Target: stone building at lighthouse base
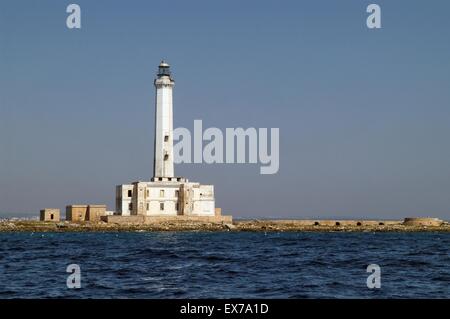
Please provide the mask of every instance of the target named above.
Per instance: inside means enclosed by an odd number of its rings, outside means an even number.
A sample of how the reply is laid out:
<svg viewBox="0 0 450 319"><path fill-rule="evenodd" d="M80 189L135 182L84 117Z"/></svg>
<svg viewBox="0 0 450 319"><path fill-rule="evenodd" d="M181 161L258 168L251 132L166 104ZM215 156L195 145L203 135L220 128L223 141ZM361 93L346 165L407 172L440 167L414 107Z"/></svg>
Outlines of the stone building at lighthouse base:
<svg viewBox="0 0 450 319"><path fill-rule="evenodd" d="M162 178L154 178L149 182L138 181L130 184L124 184L116 186L116 214L112 216L105 216L103 219L108 222L123 223L149 223L176 220L177 221L192 221L232 223L232 216L222 216L220 208L215 207L214 189L213 185L204 185L197 183L190 182L184 178L178 177L168 178L166 177Z"/></svg>

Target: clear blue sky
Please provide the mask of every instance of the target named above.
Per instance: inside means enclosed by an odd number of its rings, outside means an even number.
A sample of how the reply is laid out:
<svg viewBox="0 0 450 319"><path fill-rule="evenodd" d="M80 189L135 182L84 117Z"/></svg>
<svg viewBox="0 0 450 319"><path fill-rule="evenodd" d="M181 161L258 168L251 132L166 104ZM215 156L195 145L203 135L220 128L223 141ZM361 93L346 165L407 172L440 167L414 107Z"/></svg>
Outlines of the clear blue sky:
<svg viewBox="0 0 450 319"><path fill-rule="evenodd" d="M177 175L215 185L218 206L235 216L300 217L358 217L400 218L406 216L429 215L450 219L450 1L323 1L238 1L182 0L160 1L5 1L0 2L0 211L4 213L36 213L43 207L63 207L71 203L105 203L114 208L115 185L136 180L148 180L152 174L154 92L153 83L157 64L164 57L172 66L176 85L174 93L174 125L192 128L194 119L202 119L205 127L280 127L280 172L275 175L259 175L259 165L215 165L185 164L174 167ZM78 3L82 10L82 30L68 30L65 24L67 4ZM382 7L382 30L369 30L366 26L366 5L376 3Z"/></svg>

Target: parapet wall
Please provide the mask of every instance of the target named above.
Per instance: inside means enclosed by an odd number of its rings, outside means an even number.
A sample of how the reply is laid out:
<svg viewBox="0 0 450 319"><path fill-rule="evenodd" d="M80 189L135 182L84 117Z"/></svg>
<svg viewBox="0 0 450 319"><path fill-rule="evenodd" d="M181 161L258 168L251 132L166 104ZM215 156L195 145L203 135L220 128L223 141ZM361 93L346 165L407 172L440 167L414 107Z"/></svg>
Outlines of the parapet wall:
<svg viewBox="0 0 450 319"><path fill-rule="evenodd" d="M443 223L443 221L437 218L420 217L418 218L405 218L403 224L403 225L408 226L441 226Z"/></svg>
<svg viewBox="0 0 450 319"><path fill-rule="evenodd" d="M254 224L271 224L277 227L288 227L288 228L317 226L322 227L343 227L355 229L367 227L374 228L388 226L400 227L405 226L413 227L434 226L441 226L445 223L437 218L406 218L402 221L398 220L322 220L318 219L314 220L266 220L238 221L239 224L247 223ZM154 224L169 222L175 223L180 222L187 222L232 224L233 221L232 216L223 215L209 216L192 216L188 215L166 216L155 216L133 215L129 216L114 215L110 216L101 216L102 220L109 223L113 223L121 225Z"/></svg>
<svg viewBox="0 0 450 319"><path fill-rule="evenodd" d="M271 220L271 223L278 224L290 224L302 226L372 226L393 225L399 225L403 223L399 219L398 221L388 220Z"/></svg>
<svg viewBox="0 0 450 319"><path fill-rule="evenodd" d="M113 215L111 216L103 216L102 215L101 220L106 222L108 223L125 224L123 225L130 224L144 224L145 222L145 216L139 215L124 216L120 215Z"/></svg>
<svg viewBox="0 0 450 319"><path fill-rule="evenodd" d="M125 224L151 224L167 222L192 222L215 223L232 223L232 216L228 215L204 216L185 216L181 215L175 216L149 216L137 215L127 216L113 215L111 216L102 216L102 220L108 223Z"/></svg>

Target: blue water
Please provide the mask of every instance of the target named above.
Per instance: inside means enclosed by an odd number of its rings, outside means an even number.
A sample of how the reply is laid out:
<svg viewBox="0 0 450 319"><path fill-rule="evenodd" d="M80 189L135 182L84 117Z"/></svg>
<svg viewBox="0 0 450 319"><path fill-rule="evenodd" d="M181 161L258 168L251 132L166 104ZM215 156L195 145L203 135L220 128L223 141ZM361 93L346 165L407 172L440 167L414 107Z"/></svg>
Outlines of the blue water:
<svg viewBox="0 0 450 319"><path fill-rule="evenodd" d="M0 298L46 298L51 297L80 298L334 298L450 298L450 233L225 233L153 232L142 233L0 233ZM78 264L81 269L81 289L68 289L66 285L66 267L70 264ZM378 264L381 268L381 289L367 289L366 280L368 274L365 268L370 264Z"/></svg>

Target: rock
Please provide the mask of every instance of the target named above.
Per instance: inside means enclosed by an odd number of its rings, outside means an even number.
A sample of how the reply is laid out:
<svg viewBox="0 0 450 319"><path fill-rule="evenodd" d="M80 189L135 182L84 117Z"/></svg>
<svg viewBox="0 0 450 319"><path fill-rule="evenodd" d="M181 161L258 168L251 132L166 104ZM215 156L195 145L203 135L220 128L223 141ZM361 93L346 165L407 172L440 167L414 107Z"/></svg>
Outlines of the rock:
<svg viewBox="0 0 450 319"><path fill-rule="evenodd" d="M225 228L229 229L227 230L232 230L236 229L236 226L232 224L226 223L228 224L224 224Z"/></svg>

